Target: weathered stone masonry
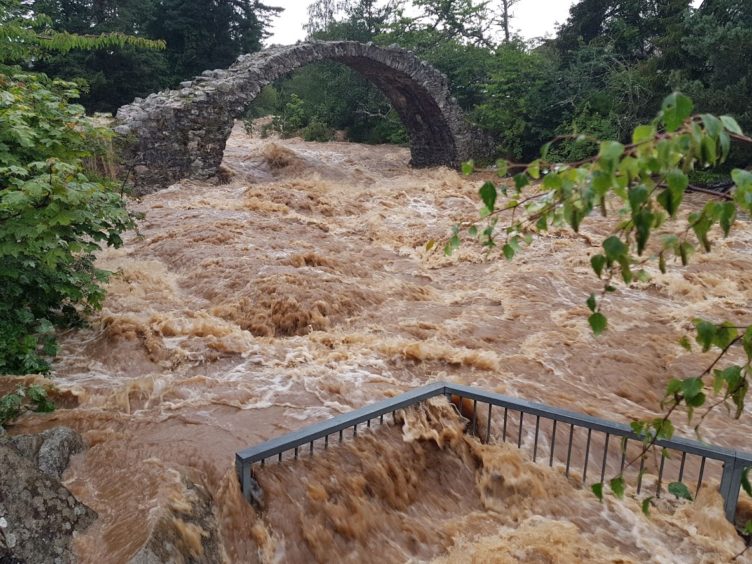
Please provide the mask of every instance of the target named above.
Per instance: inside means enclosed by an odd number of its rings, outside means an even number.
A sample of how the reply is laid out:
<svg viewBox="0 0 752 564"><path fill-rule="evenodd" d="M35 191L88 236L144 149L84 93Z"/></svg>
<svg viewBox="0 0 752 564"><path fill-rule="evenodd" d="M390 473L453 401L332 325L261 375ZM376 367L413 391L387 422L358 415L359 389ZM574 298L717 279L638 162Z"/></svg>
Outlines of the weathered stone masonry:
<svg viewBox="0 0 752 564"><path fill-rule="evenodd" d="M490 146L485 136L467 123L464 114L450 94L447 77L409 52L398 47L381 48L372 44L339 41L335 42L312 42L283 47L274 47L258 53L242 56L227 70L206 71L192 81L181 82L181 89L161 92L122 107L118 112L116 130L121 136L122 153L130 168L137 193L144 194L164 188L185 177L206 178L215 174L221 162L225 146L235 119L239 119L263 87L305 65L324 60L341 62L362 74L384 93L409 131L413 166L421 167L439 165L456 166L464 160L487 156Z"/></svg>

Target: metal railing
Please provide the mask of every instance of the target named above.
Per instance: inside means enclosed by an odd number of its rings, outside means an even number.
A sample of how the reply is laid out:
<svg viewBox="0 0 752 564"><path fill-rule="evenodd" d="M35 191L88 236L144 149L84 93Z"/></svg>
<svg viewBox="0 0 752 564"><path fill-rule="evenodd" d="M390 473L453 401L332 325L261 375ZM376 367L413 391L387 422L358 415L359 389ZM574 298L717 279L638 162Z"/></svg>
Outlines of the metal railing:
<svg viewBox="0 0 752 564"><path fill-rule="evenodd" d="M343 441L346 431L352 430L352 436L357 436L359 424L370 428L373 421L384 424L384 416L437 396L446 395L469 420L469 430L483 442L512 442L522 449L531 449L532 459L537 462L542 448L547 456L549 466L560 465L568 478L574 468L581 468L583 485L588 485L588 473L594 462L598 466L600 482L604 481L607 471L622 474L632 461L628 456L629 449L638 452L639 468L631 477L639 495L644 486L643 481L650 459L639 455L644 441L626 425L590 416L452 383L437 382L315 424L236 453L236 469L246 499L250 499L254 486L253 465L273 460L281 462L286 454L298 459L301 447L308 447L308 455L315 454L316 441L323 442L323 448L329 448L330 437ZM652 462L657 468L657 479L654 485L656 497L660 498L666 475L673 474L680 483L694 473L695 496L709 476L720 474L720 492L723 498L726 517L733 523L744 470L752 466L752 454L680 438L657 440L654 444L662 449L662 455ZM619 437L619 448L609 448L612 437ZM573 452L583 452L581 465L574 459ZM671 457L672 453L678 453L679 458Z"/></svg>

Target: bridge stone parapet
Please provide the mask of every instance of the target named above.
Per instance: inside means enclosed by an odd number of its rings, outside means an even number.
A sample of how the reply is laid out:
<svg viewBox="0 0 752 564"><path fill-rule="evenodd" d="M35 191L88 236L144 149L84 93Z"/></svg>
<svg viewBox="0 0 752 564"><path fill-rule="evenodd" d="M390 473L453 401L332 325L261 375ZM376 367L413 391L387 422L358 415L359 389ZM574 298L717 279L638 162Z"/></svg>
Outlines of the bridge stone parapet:
<svg viewBox="0 0 752 564"><path fill-rule="evenodd" d="M329 60L342 63L357 71L376 86L392 104L409 133L412 165L418 167L442 165L457 167L463 160L488 157L492 147L487 136L468 123L463 112L452 97L446 76L408 51L396 46L386 48L374 45L348 41L300 43L292 46L274 47L258 53L243 55L228 69L206 71L192 80L181 83L178 89L156 93L119 108L115 130L120 136L123 157L132 169L132 180L139 194L156 191L186 177L207 178L215 174L221 162L226 144L235 120L243 116L248 106L265 86L308 64Z"/></svg>

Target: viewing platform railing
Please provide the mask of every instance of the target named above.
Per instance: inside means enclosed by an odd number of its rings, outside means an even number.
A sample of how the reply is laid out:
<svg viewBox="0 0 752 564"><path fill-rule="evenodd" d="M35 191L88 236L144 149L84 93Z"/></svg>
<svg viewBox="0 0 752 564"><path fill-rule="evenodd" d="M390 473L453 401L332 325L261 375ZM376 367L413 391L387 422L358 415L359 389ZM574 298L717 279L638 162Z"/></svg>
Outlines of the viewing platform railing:
<svg viewBox="0 0 752 564"><path fill-rule="evenodd" d="M263 465L270 461L282 462L286 454L298 459L302 447L312 456L317 446L327 448L333 435L338 442L344 440L346 431L356 437L359 425L371 428L372 422L384 423L384 416L443 394L460 407L461 413L469 412L469 431L483 442L512 442L522 449L529 450L535 462L541 461L563 466L567 478L574 469L581 469L582 485L588 485L588 473L595 463L597 478L592 483L603 482L609 476L625 473L630 445L639 455L644 441L626 425L570 411L457 384L436 382L309 426L236 453L236 468L245 498L251 500L253 464ZM687 483L690 476L695 496L710 475L720 476L720 490L727 519L733 522L739 497L743 471L752 466L752 453L714 446L682 438L654 441L664 454L653 461L657 469L657 480L652 486L655 497L660 498L667 476L674 476L677 482ZM638 496L644 487L645 464L651 459L639 456L639 469L631 473ZM579 460L573 460L573 452L583 453Z"/></svg>

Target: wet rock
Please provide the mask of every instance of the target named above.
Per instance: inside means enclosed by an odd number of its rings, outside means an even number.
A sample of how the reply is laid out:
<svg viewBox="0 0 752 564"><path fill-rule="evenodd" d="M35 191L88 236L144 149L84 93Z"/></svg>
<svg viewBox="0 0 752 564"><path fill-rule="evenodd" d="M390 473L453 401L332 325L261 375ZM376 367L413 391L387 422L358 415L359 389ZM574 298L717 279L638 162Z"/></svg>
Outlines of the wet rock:
<svg viewBox="0 0 752 564"><path fill-rule="evenodd" d="M58 479L41 471L33 461L21 454L10 440L3 440L0 436L0 563L58 563L63 564L74 561L70 546L74 532L85 530L96 518L96 513L76 500Z"/></svg>
<svg viewBox="0 0 752 564"><path fill-rule="evenodd" d="M183 495L173 501L169 507L164 508L152 529L147 543L129 560L128 564L159 564L167 562L185 564L219 564L226 561L222 547L218 522L213 510L213 501L206 489L183 476Z"/></svg>
<svg viewBox="0 0 752 564"><path fill-rule="evenodd" d="M42 441L41 437L38 435L19 435L10 438L11 443L12 443L21 455L30 460L36 465L37 454L41 445Z"/></svg>
<svg viewBox="0 0 752 564"><path fill-rule="evenodd" d="M264 494L263 490L260 485L255 478L251 477L249 491L250 501L252 505L255 509L259 511L263 511L265 507L265 501Z"/></svg>
<svg viewBox="0 0 752 564"><path fill-rule="evenodd" d="M37 464L40 470L51 476L61 477L69 462L72 456L81 452L84 450L84 444L81 436L70 428L61 427L42 432L43 442L38 452Z"/></svg>
<svg viewBox="0 0 752 564"><path fill-rule="evenodd" d="M72 429L65 427L57 427L43 432L37 435L19 435L11 439L14 445L21 454L30 460L44 473L55 478L60 478L67 467L72 456L84 450L84 444L80 435Z"/></svg>

